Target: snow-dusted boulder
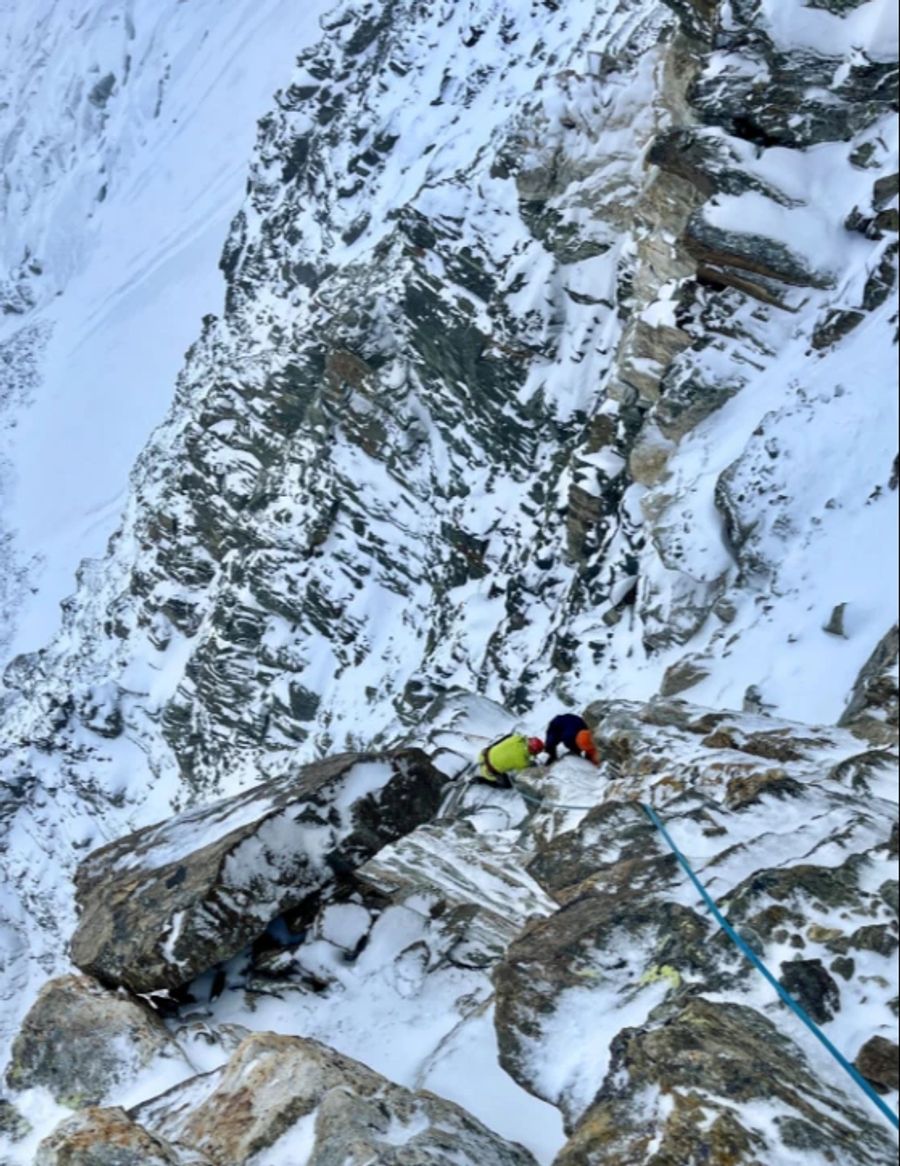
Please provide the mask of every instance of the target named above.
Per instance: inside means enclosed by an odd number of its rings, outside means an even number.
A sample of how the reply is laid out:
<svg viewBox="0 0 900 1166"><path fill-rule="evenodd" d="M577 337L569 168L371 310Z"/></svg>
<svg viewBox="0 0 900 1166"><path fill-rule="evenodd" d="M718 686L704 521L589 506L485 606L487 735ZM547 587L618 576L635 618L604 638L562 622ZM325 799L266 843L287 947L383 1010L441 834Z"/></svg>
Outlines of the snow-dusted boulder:
<svg viewBox="0 0 900 1166"><path fill-rule="evenodd" d="M178 986L233 954L263 931L271 919L299 904L330 881L336 871L351 871L387 843L410 831L437 811L445 778L419 750L405 750L390 755L350 754L336 756L212 805L188 811L167 822L134 833L91 854L75 876L82 916L70 947L77 966L108 983L122 984L137 992Z"/></svg>
<svg viewBox="0 0 900 1166"><path fill-rule="evenodd" d="M615 1034L607 1031L603 1005L627 1012L657 1002L665 980L642 988L642 977L652 968L673 966L684 974L725 985L716 972L712 929L708 920L691 908L674 902L670 893L678 879L678 867L672 855L654 854L654 841L648 837L648 857L627 859L598 873L595 886L583 885L569 902L548 919L534 923L511 947L494 973L497 1000L496 1023L501 1061L510 1075L544 1099L560 1107L569 1126L573 1126L602 1083L606 1064L590 1040L580 1045L572 1042L572 1030L587 1024L597 1033L597 1046L603 1046ZM615 1022L616 1031L621 1027L621 1016Z"/></svg>
<svg viewBox="0 0 900 1166"><path fill-rule="evenodd" d="M484 838L465 820L424 826L382 851L357 871L357 877L366 884L400 902L414 898L420 911L426 907L437 928L446 938L445 958L469 967L488 967L497 961L531 916L543 917L555 910L555 903L494 838Z"/></svg>
<svg viewBox="0 0 900 1166"><path fill-rule="evenodd" d="M896 1149L888 1132L824 1082L799 1049L771 1021L752 1008L695 996L663 1005L640 1027L624 1029L612 1042L610 1068L606 1081L554 1166L629 1166L646 1161L647 1148L653 1142L655 1160L677 1163L708 1161L718 1163L837 1161L868 1166L889 1166L896 1161Z"/></svg>
<svg viewBox="0 0 900 1166"><path fill-rule="evenodd" d="M215 1163L242 1163L256 1160L265 1150L277 1152L277 1160L312 1166L342 1166L346 1163L378 1162L379 1166L440 1166L452 1162L457 1166L535 1166L529 1151L492 1133L460 1107L426 1092L412 1092L387 1080L364 1065L313 1040L258 1032L240 1045L226 1066L136 1108L133 1117L165 1142L205 1154Z"/></svg>
<svg viewBox="0 0 900 1166"><path fill-rule="evenodd" d="M99 1104L116 1088L128 1083L145 1071L170 1080L192 1075L193 1069L159 1018L146 1005L122 992L108 990L87 976L68 975L47 982L23 1022L6 1075L8 1085L19 1090L43 1085L61 1103L75 1108Z"/></svg>
<svg viewBox="0 0 900 1166"><path fill-rule="evenodd" d="M212 1166L211 1159L192 1151L173 1147L132 1120L124 1110L118 1107L105 1109L93 1107L82 1111L60 1124L55 1131L41 1142L34 1159L34 1166Z"/></svg>

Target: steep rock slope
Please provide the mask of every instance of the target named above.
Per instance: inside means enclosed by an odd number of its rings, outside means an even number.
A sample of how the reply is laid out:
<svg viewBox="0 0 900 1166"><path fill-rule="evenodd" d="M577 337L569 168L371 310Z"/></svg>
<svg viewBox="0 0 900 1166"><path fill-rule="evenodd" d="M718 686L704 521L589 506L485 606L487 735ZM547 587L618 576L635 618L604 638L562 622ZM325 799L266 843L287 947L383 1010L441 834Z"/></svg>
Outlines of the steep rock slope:
<svg viewBox="0 0 900 1166"><path fill-rule="evenodd" d="M215 266L228 225L242 200L257 118L270 106L275 88L289 74L298 50L319 36L317 18L329 0L310 0L300 8L283 0L180 3L174 0L2 0L0 7L0 330L0 657L41 647L59 626L59 604L70 592L79 559L100 554L120 519L131 465L171 402L174 380L205 313L220 306L223 288Z"/></svg>
<svg viewBox="0 0 900 1166"><path fill-rule="evenodd" d="M877 1110L720 932L640 803L650 803L730 921L843 1053L896 1105L896 1084L879 1069L896 1050L897 852L896 752L891 748L866 749L847 731L660 701L605 702L588 709L604 758L599 770L572 758L520 778L518 792L457 785L438 817L393 842L302 906L217 971L222 993L201 976L169 1017L170 1048L147 1040L171 1080L177 1049L184 1080L153 1098L153 1078L122 1049L104 1069L102 1109L72 1099L82 1069L65 1032L82 1033L81 1006L44 1016L51 1042L40 1069L79 1114L48 1137L36 1161L63 1161L79 1147L160 1139L173 1162L242 1160L341 1161L353 1143L361 1160L443 1163L486 1153L486 1161L530 1161L526 1154L491 1138L519 1141L542 1164L681 1163L887 1166L897 1149ZM448 752L501 712L466 696L436 710L433 746ZM32 1067L34 1040L22 1036L12 1072ZM100 852L84 869L106 862L115 876L114 856Z"/></svg>
<svg viewBox="0 0 900 1166"><path fill-rule="evenodd" d="M175 406L136 466L125 519L106 559L84 564L58 639L6 669L3 819L4 1028L7 1039L45 976L65 966L60 941L74 925L70 891L56 867L33 862L37 846L71 869L75 855L198 798L289 772L293 762L415 730L432 697L456 686L500 696L513 714L613 693L690 692L714 706L773 707L799 718L881 727L896 715L894 400L888 394L895 328L896 136L889 86L896 67L896 28L882 0L835 11L792 4L508 3L395 3L339 5L262 127L247 200L221 256L228 292L223 318L208 319L179 380Z"/></svg>
<svg viewBox="0 0 900 1166"><path fill-rule="evenodd" d="M543 511L566 462L560 443L580 440L599 378L591 353L598 344L604 369L618 325L614 307L587 303L574 277L608 289L598 295L611 306L621 240L589 214L578 192L598 170L608 200L641 181L640 149L655 124L653 71L666 52L658 37L675 22L666 9L579 7L573 17L548 4L424 7L400 2L382 10L346 7L330 18L324 39L264 125L248 202L222 255L229 293L225 318L208 322L179 381L176 405L135 469L134 492L108 558L82 565L78 597L65 605L63 630L51 647L13 660L4 672L6 889L2 907L10 966L4 987L14 1013L23 1007L27 958L52 969L72 921L70 896L55 870L32 863L34 844L70 866L77 851L154 819L211 787L224 793L310 757L372 739L395 719L394 701L413 714L434 687L416 674L440 650L460 658L434 675L471 679L488 651L490 672L518 678L520 646L502 637L529 620L528 607L539 592L553 605L574 569L535 554L533 528ZM572 136L572 205L549 206L532 190L523 221L517 185L497 156L522 157L532 119L546 104L549 129ZM597 42L620 54L625 70L610 92L606 117L620 139L620 151L598 158L599 124L580 116L574 130L560 125L603 98L586 69ZM366 234L340 239L366 211L374 216ZM492 539L505 564L500 572L488 551ZM491 287L513 288L511 305ZM513 115L526 94L522 125Z"/></svg>
<svg viewBox="0 0 900 1166"><path fill-rule="evenodd" d="M339 5L325 23L326 35L263 124L247 205L235 221L221 261L229 284L224 318L208 322L181 376L175 408L139 463L126 522L108 561L87 568L70 627L47 658L22 660L7 674L9 686L65 688L56 698L93 710L99 686L107 712L81 719L102 732L107 714L138 737L146 714L158 720L184 779L205 785L239 760L354 745L364 700L368 736L455 684L485 689L519 710L552 693L587 699L598 683L636 693L687 688L737 706L746 696L803 716L839 717L857 673L893 621L892 571L872 571L896 511L886 370L892 339L894 229L890 81L896 70L886 7L877 0L846 16L796 9L796 44L764 6L687 24L688 38L664 6L532 5L527 16L504 6ZM801 124L771 128L779 109L821 92L828 69L837 80ZM761 79L753 91L764 126L733 113L754 75L780 77L773 97ZM828 673L813 689L796 682L811 667ZM865 460L841 457L849 439L866 446Z"/></svg>

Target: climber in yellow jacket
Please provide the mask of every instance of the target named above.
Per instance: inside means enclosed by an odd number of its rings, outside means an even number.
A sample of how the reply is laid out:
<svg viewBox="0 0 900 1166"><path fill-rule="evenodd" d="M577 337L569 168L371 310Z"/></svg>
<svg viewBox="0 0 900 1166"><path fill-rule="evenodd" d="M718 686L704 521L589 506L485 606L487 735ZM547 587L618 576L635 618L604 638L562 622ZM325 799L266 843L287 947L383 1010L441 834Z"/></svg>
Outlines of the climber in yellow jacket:
<svg viewBox="0 0 900 1166"><path fill-rule="evenodd" d="M517 733L511 733L495 741L479 754L478 761L480 778L487 783L509 789L512 785L509 774L536 765L535 757L544 750L544 744L541 739L534 737L526 737Z"/></svg>

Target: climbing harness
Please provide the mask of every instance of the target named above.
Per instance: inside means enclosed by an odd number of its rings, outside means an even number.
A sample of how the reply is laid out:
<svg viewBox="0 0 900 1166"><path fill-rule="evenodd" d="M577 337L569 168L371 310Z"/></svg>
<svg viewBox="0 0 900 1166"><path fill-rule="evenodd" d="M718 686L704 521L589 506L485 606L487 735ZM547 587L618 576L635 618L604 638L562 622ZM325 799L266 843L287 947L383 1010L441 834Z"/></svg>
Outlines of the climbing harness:
<svg viewBox="0 0 900 1166"><path fill-rule="evenodd" d="M855 1067L844 1057L802 1007L786 990L746 942L727 921L669 834L653 808L643 803L642 808L652 823L663 837L720 927L742 953L774 988L782 1000L797 1016L896 1129L900 1128L898 1118Z"/></svg>
<svg viewBox="0 0 900 1166"><path fill-rule="evenodd" d="M900 1120L857 1069L835 1046L803 1008L783 986L726 919L666 829L656 812L650 805L641 803L641 808L665 841L698 892L714 919L743 955L762 975L775 990L783 1002L789 1007L895 1129L900 1129ZM551 809L590 811L597 806L581 806L547 801L537 796L528 794L514 785L514 789L526 801ZM652 979L669 978L668 973L675 969L661 969Z"/></svg>

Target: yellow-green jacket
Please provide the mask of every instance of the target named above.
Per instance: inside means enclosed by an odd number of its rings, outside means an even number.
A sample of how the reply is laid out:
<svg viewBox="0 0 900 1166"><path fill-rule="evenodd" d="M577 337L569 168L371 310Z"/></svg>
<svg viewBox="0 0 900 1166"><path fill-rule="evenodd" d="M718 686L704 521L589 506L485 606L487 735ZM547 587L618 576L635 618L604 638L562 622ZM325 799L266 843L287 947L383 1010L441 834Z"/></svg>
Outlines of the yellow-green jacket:
<svg viewBox="0 0 900 1166"><path fill-rule="evenodd" d="M491 745L478 756L480 776L489 781L496 781L498 775L528 768L534 764L534 760L528 749L527 738L520 734L510 734Z"/></svg>

